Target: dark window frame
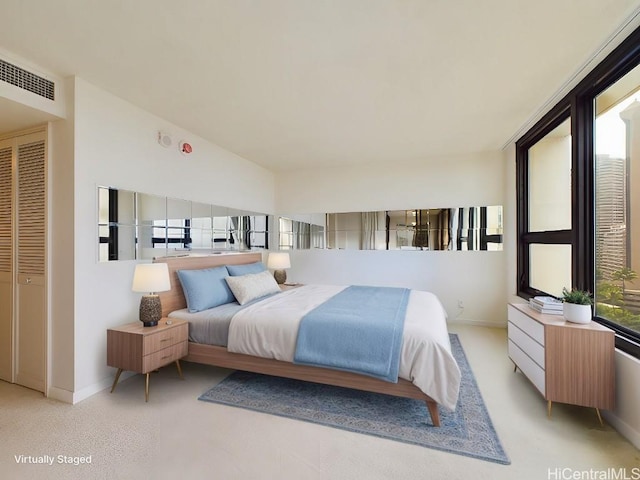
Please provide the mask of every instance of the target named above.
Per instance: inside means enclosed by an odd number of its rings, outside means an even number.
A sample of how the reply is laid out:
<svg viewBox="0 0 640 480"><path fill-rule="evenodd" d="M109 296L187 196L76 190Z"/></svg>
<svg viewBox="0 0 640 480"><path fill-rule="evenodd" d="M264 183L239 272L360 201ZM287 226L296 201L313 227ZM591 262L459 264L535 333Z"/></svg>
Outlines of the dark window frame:
<svg viewBox="0 0 640 480"><path fill-rule="evenodd" d="M540 120L516 142L517 233L518 237L517 252L517 294L526 299L541 293L529 285L529 244L534 243L572 244L572 287L595 292L595 232L594 117L594 98L640 64L640 27L632 33L581 81ZM571 118L572 154L571 196L572 202L572 230L549 232L528 232L529 209L528 200L528 149L568 118ZM595 316L594 320L614 330L616 334L616 347L640 359L640 335L636 332L603 318Z"/></svg>

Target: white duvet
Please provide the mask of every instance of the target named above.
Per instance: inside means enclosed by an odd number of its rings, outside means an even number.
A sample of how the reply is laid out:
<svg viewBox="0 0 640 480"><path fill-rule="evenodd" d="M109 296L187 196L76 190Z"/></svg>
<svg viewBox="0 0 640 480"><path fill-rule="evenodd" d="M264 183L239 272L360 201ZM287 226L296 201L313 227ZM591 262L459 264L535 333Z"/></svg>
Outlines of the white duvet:
<svg viewBox="0 0 640 480"><path fill-rule="evenodd" d="M436 296L428 292L411 290L406 313L400 362L399 377L410 381L439 404L451 410L456 406L460 383L460 371L451 351L444 308ZM294 357L299 322L305 314L345 288L347 286L307 285L280 293L249 306L234 315L230 325L227 349L232 352L292 362Z"/></svg>

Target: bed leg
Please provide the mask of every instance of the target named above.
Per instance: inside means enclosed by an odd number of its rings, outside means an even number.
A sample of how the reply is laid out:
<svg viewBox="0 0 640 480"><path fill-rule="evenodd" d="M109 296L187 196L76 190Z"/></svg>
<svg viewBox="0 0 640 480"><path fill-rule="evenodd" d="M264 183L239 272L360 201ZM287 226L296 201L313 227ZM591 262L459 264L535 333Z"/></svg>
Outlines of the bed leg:
<svg viewBox="0 0 640 480"><path fill-rule="evenodd" d="M438 406L436 402L427 400L426 403L428 409L432 420L433 425L436 427L440 427L440 420L439 415Z"/></svg>

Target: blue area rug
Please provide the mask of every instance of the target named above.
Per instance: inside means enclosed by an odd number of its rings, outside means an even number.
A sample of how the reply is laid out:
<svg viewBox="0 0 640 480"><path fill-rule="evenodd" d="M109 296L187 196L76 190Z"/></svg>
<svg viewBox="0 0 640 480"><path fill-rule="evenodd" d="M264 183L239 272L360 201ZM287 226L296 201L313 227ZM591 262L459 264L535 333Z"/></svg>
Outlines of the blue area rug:
<svg viewBox="0 0 640 480"><path fill-rule="evenodd" d="M310 422L467 456L503 464L511 463L498 438L457 335L450 334L452 349L462 374L462 379L458 403L454 413L440 407L441 427L433 427L424 401L403 398L245 372L235 372L201 396L199 400L233 406Z"/></svg>

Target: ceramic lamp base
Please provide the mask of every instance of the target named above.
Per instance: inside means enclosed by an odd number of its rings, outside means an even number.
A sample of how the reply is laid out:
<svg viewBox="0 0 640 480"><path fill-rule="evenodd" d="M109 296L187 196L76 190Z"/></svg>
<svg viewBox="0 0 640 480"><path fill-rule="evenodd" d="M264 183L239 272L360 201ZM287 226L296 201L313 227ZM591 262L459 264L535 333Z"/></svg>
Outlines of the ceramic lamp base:
<svg viewBox="0 0 640 480"><path fill-rule="evenodd" d="M161 302L158 295L144 295L141 299L139 311L139 318L146 328L147 327L156 326L161 318L162 314Z"/></svg>
<svg viewBox="0 0 640 480"><path fill-rule="evenodd" d="M286 271L282 269L278 270L274 270L274 277L277 283L281 285L285 283L287 278Z"/></svg>

